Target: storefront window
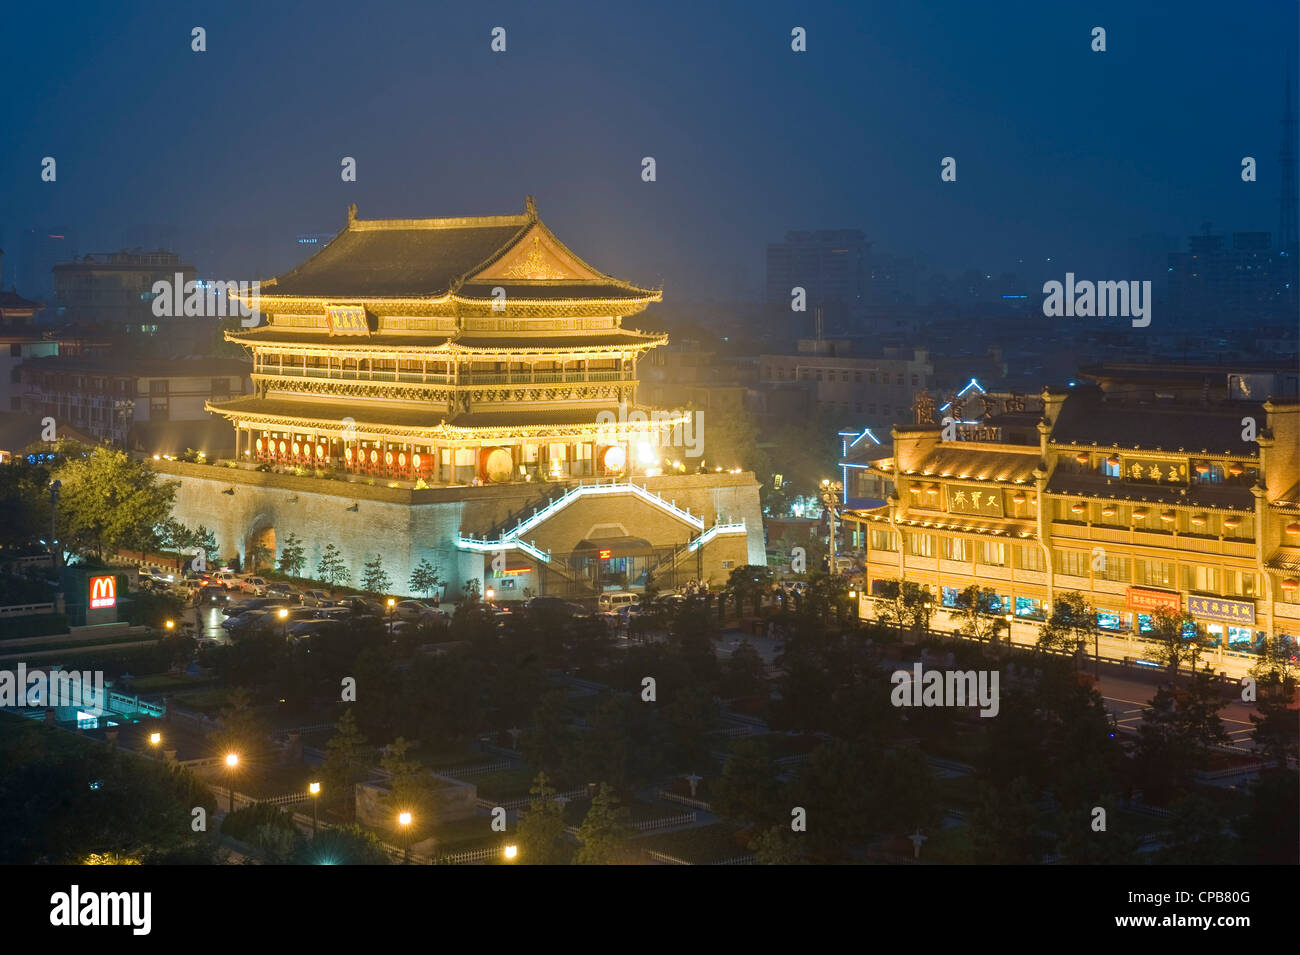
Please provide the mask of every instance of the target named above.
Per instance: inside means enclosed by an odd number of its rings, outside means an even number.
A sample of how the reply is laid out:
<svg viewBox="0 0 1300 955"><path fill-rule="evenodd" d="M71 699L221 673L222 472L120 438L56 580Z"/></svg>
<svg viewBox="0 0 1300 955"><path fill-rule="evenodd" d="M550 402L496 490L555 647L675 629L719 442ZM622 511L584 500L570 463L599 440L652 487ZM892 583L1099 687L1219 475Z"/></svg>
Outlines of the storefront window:
<svg viewBox="0 0 1300 955"><path fill-rule="evenodd" d="M942 587L942 604L946 607L953 608L957 606L959 589L950 587Z"/></svg>

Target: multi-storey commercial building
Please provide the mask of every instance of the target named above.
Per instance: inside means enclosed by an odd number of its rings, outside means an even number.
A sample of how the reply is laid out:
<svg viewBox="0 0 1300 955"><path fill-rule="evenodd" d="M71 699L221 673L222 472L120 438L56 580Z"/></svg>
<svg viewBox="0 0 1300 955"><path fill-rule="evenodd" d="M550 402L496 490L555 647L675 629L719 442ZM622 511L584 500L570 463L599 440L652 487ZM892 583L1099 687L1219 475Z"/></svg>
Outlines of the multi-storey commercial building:
<svg viewBox="0 0 1300 955"><path fill-rule="evenodd" d="M235 429L235 467L174 466L182 481L177 508L190 523L214 526L224 555L275 552L276 538L289 531L307 543L308 570L328 545L338 546L354 574L378 551L399 586L421 559L432 559L454 587L471 578L501 596L598 590L613 580L630 587L679 577L725 579L732 567L763 561L761 518L752 474L663 475L661 462L686 440L686 416L638 404L638 362L667 337L624 328L623 322L662 294L602 274L570 252L541 222L530 197L523 215L409 220L360 220L350 208L347 228L303 265L261 285L257 306L268 323L226 334L251 353L253 394L207 404Z"/></svg>
<svg viewBox="0 0 1300 955"><path fill-rule="evenodd" d="M183 263L179 254L163 251L88 254L53 267L58 318L80 326L95 325L107 326L135 335L153 335L158 333L160 321L153 311L154 285L161 280L174 284L179 273L182 285L195 279L195 266ZM164 323L164 332L178 327Z"/></svg>
<svg viewBox="0 0 1300 955"><path fill-rule="evenodd" d="M96 438L150 453L177 454L191 447L213 457L233 449L233 437L226 428L214 428L206 403L244 394L249 390L248 362L237 359L184 359L172 361L47 357L34 357L17 366L22 409L33 416L54 418L57 428L74 427Z"/></svg>
<svg viewBox="0 0 1300 955"><path fill-rule="evenodd" d="M931 387L933 370L926 350L887 348L878 355L854 354L848 340L799 340L797 353L792 355L762 355L759 360L758 385L761 394L767 398L768 413L781 414L772 398L783 393L806 395L801 414L818 413L832 414L845 424L860 424L877 429L883 434L893 422L906 417L913 396L917 391Z"/></svg>
<svg viewBox="0 0 1300 955"><path fill-rule="evenodd" d="M846 512L866 543L868 588L860 609L868 617L878 613L874 594L883 580L907 580L926 585L936 597L936 624L949 626L958 593L974 584L998 594L989 610L1021 622L1045 620L1057 594L1077 590L1095 606L1100 626L1120 639L1140 638L1157 606L1182 612L1203 626L1224 652L1257 650L1266 635L1300 636L1300 464L1300 404L1293 393L1268 398L1269 390L1286 382L1255 375L1255 397L1241 397L1241 376L1221 368L1190 387L1189 376L1133 368L1091 373L1095 386L1043 391L1041 413L1020 413L1036 419L1037 441L944 440L941 427L926 425L894 427L892 456L873 461L870 467L893 480L896 490L884 507ZM1026 636L1025 627L1015 624L1017 639Z"/></svg>

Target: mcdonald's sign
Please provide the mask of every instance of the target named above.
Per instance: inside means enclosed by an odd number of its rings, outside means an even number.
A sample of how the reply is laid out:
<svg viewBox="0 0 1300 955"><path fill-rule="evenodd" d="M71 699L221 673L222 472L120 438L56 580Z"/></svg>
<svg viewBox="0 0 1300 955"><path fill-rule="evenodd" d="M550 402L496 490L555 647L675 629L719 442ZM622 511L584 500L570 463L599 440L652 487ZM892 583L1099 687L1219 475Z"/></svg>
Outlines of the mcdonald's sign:
<svg viewBox="0 0 1300 955"><path fill-rule="evenodd" d="M96 609L114 607L116 603L116 582L114 576L98 576L89 578L89 608Z"/></svg>

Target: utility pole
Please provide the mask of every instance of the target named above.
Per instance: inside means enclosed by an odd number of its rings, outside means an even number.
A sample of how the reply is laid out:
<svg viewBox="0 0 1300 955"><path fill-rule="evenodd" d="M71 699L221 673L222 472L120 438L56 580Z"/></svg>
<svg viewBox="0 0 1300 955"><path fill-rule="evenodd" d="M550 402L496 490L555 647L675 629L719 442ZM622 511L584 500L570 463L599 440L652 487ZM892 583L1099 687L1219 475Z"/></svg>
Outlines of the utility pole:
<svg viewBox="0 0 1300 955"><path fill-rule="evenodd" d="M54 571L58 572L61 562L61 555L56 536L56 524L57 508L62 482L56 479L50 483L49 487L51 503L50 530L50 548L52 560L52 567Z"/></svg>

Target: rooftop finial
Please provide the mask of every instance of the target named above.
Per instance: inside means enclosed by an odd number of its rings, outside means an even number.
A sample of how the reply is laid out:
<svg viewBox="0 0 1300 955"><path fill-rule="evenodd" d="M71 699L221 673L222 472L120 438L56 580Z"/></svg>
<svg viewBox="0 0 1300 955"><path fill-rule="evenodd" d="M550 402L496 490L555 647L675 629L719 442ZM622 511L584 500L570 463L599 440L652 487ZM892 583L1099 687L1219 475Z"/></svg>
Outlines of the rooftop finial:
<svg viewBox="0 0 1300 955"><path fill-rule="evenodd" d="M356 203L351 203L348 208L348 220L350 224L356 220L357 207Z"/></svg>
<svg viewBox="0 0 1300 955"><path fill-rule="evenodd" d="M531 219L535 220L538 218L535 200L532 195L527 195L525 201L526 213Z"/></svg>

